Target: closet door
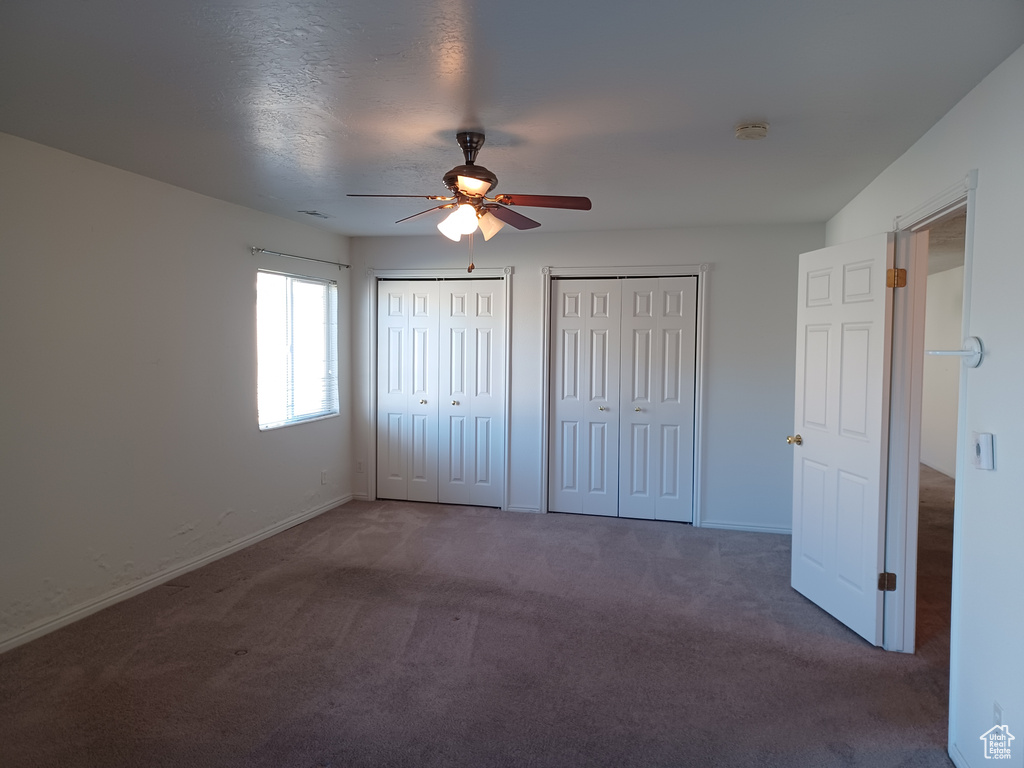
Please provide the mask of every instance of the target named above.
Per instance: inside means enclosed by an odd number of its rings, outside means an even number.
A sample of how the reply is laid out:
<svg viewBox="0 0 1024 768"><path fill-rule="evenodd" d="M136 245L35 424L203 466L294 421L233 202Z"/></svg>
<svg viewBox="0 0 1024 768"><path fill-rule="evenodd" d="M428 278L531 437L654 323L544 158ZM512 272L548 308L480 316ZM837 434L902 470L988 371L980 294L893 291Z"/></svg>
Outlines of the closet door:
<svg viewBox="0 0 1024 768"><path fill-rule="evenodd" d="M503 498L505 379L505 295L503 282L495 280L451 281L441 284L439 415L439 477L438 500L442 502L488 506L501 506Z"/></svg>
<svg viewBox="0 0 1024 768"><path fill-rule="evenodd" d="M381 281L378 288L377 497L436 502L438 485L437 422L439 303L439 288L437 282Z"/></svg>
<svg viewBox="0 0 1024 768"><path fill-rule="evenodd" d="M623 280L621 373L620 390L620 442L619 515L625 517L692 522L693 449L696 337L696 276Z"/></svg>
<svg viewBox="0 0 1024 768"><path fill-rule="evenodd" d="M618 512L619 376L620 280L559 280L554 282L553 313L551 432L552 451L549 472L549 510L615 516Z"/></svg>

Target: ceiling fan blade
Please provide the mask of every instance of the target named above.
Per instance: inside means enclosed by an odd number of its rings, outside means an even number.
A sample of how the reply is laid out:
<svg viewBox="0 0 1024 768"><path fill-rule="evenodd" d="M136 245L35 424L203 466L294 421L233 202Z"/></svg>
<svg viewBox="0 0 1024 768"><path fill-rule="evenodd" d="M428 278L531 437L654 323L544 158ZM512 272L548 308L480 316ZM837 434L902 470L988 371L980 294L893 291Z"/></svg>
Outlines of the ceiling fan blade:
<svg viewBox="0 0 1024 768"><path fill-rule="evenodd" d="M540 223L501 205L488 205L484 207L501 221L517 229L522 230L535 228L540 226Z"/></svg>
<svg viewBox="0 0 1024 768"><path fill-rule="evenodd" d="M394 223L400 223L431 212L442 209L454 207L452 204L443 204L433 208L422 211L398 220Z"/></svg>
<svg viewBox="0 0 1024 768"><path fill-rule="evenodd" d="M454 200L454 197L450 197L434 195L413 195L391 194L356 194L350 193L346 196L355 197L393 198L411 198L433 200Z"/></svg>
<svg viewBox="0 0 1024 768"><path fill-rule="evenodd" d="M499 204L512 205L581 210L591 210L592 204L589 198L580 196L529 195L513 194L499 194L494 198Z"/></svg>

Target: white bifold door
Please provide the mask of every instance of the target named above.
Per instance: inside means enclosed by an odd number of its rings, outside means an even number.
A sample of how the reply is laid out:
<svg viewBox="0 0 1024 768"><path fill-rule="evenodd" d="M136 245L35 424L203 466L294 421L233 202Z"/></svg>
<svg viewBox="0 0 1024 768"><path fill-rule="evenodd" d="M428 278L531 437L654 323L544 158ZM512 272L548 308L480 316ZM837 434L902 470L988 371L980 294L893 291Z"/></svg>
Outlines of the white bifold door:
<svg viewBox="0 0 1024 768"><path fill-rule="evenodd" d="M550 511L693 522L693 491L697 309L697 276L576 280L553 280L552 311L549 507Z"/></svg>
<svg viewBox="0 0 1024 768"><path fill-rule="evenodd" d="M504 484L505 404L505 288L502 280L380 281L378 285L377 497L502 507Z"/></svg>

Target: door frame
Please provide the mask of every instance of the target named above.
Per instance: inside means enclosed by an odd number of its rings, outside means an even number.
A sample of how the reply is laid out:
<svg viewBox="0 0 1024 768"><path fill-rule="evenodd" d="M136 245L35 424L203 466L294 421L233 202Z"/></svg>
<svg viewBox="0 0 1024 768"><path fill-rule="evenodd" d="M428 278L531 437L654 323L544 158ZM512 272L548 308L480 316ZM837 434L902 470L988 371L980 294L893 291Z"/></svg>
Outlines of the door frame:
<svg viewBox="0 0 1024 768"><path fill-rule="evenodd" d="M700 527L702 523L702 430L706 288L710 265L706 263L700 265L654 266L567 267L545 266L541 268L543 297L542 362L541 384L543 394L541 416L543 435L541 442L541 487L540 512L547 514L549 494L550 426L551 372L550 368L551 334L553 324L551 294L552 280L560 278L597 279L619 279L649 277L668 277L691 276L697 277L697 299L693 455L693 489L692 493L693 527Z"/></svg>
<svg viewBox="0 0 1024 768"><path fill-rule="evenodd" d="M892 383L891 387L888 480L885 538L885 571L897 574L897 590L884 593L883 624L883 649L913 654L915 641L920 446L923 387L925 300L927 285L927 228L938 220L964 210L967 218L965 235L962 336L969 337L971 281L977 170L972 170L961 181L905 214L895 217L893 228L897 234L895 266L907 270L907 288L894 291ZM963 476L965 457L967 367L961 365L957 423L957 454L955 475L951 647L955 648L958 638L956 618L959 614ZM950 696L952 701L956 676L951 668ZM951 654L951 667L955 664L955 654Z"/></svg>
<svg viewBox="0 0 1024 768"><path fill-rule="evenodd" d="M501 280L505 294L505 306L504 329L505 351L501 375L504 383L504 402L502 420L504 427L504 452L501 503L501 510L508 510L510 451L510 428L509 419L511 399L510 373L511 369L511 345L512 277L515 271L512 266L475 268L472 274L461 268L413 269L367 269L367 297L369 312L369 423L373 425L370 431L370 447L367 464L367 497L371 500L377 500L377 406L378 286L381 281L390 280L454 281L465 280L492 279Z"/></svg>

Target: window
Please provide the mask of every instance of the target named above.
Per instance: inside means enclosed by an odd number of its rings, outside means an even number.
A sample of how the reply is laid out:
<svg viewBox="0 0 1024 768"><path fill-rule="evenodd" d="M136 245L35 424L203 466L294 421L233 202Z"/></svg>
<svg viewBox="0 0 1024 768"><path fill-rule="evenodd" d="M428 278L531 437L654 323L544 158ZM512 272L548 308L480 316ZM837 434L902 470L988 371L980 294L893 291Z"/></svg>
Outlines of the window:
<svg viewBox="0 0 1024 768"><path fill-rule="evenodd" d="M339 414L337 375L337 285L331 281L259 270L257 274L257 346L258 366L257 385L259 429L270 429Z"/></svg>

